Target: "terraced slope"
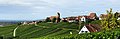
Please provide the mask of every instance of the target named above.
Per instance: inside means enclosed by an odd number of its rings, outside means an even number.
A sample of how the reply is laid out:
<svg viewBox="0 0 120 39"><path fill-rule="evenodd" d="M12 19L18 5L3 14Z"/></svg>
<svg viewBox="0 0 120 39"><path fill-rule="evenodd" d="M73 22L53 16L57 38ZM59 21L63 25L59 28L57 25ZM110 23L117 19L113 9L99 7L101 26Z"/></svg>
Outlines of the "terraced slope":
<svg viewBox="0 0 120 39"><path fill-rule="evenodd" d="M19 39L17 38L22 39L22 38L26 39L29 38L27 39L31 38L35 38L47 36L55 36L59 35L70 34L70 32L74 32L72 33L74 34L78 33L77 29L78 31L78 25L74 23L57 23L59 24L53 23L39 23L38 26L30 25L23 25L18 28L16 32L16 36L18 36L15 38ZM1 30L0 34L2 37L7 38L12 38L13 37L12 34L13 36L13 31L15 28L16 27L20 25L12 25L14 26L0 27L0 32Z"/></svg>

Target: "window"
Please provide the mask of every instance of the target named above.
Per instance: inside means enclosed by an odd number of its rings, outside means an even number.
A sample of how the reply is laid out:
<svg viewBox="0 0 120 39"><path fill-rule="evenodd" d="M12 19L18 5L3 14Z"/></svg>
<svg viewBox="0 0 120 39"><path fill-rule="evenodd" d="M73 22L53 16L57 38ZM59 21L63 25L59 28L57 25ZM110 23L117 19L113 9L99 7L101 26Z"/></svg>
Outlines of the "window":
<svg viewBox="0 0 120 39"><path fill-rule="evenodd" d="M86 34L88 31L85 31Z"/></svg>
<svg viewBox="0 0 120 39"><path fill-rule="evenodd" d="M83 33L85 31L80 31Z"/></svg>

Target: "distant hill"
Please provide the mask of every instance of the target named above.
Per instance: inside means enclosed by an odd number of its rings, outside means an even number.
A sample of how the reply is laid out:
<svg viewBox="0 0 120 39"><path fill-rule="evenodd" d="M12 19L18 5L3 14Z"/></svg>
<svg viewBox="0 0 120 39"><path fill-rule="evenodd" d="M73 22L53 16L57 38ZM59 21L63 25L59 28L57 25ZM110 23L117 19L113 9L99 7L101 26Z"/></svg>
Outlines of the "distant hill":
<svg viewBox="0 0 120 39"><path fill-rule="evenodd" d="M3 26L14 24L16 24L24 21L14 20L0 20L0 25Z"/></svg>
<svg viewBox="0 0 120 39"><path fill-rule="evenodd" d="M27 22L36 21L44 21L46 19L42 19L40 20L0 20L0 26L4 26L8 25L15 24L23 22Z"/></svg>

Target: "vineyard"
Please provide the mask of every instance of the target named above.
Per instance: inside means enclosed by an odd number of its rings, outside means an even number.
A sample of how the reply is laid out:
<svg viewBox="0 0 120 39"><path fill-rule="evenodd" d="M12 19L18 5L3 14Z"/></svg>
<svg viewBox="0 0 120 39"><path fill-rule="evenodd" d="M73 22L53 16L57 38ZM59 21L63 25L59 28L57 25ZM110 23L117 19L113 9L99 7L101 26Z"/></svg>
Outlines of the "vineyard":
<svg viewBox="0 0 120 39"><path fill-rule="evenodd" d="M74 23L58 23L60 24L52 23L42 23L38 24L38 26L32 25L23 25L18 28L16 32L16 37L14 37L18 39L19 37L19 39L26 38L24 39L29 38L37 38L47 36L55 36L67 34L70 34L70 32L74 32L72 33L75 34L79 32L78 29L78 25ZM13 38L13 31L15 28L16 27L19 25L10 25L12 26L0 27L0 32L1 30L0 34L1 38Z"/></svg>
<svg viewBox="0 0 120 39"><path fill-rule="evenodd" d="M79 30L80 31L78 27L79 27L79 26L78 24L74 23L66 23L63 22L59 23L39 23L37 26L33 25L23 25L18 28L16 32L16 37L13 37L13 30L18 26L20 25L13 25L2 27L0 27L0 32L1 30L0 34L0 38L3 39L14 39L12 38L17 39L115 39L120 38L120 29L118 28L112 30L104 31L104 30L99 32L95 32L89 33L78 34ZM91 22L92 24L99 23L101 22L98 21L95 21ZM82 26L80 26L80 27L84 27ZM72 34L69 33L72 32Z"/></svg>
<svg viewBox="0 0 120 39"><path fill-rule="evenodd" d="M53 36L45 37L35 38L38 39L119 39L120 37L120 31L118 30L114 31L110 32L112 31L105 32L99 32L93 33L81 34L69 34L65 35Z"/></svg>

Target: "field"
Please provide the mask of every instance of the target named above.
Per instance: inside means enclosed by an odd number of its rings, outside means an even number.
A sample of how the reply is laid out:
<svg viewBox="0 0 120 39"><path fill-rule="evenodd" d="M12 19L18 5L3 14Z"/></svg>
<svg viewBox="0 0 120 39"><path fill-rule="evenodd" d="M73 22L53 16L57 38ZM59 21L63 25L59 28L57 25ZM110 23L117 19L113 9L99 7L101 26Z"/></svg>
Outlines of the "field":
<svg viewBox="0 0 120 39"><path fill-rule="evenodd" d="M55 23L39 23L38 26L32 25L23 25L19 27L16 31L16 38L35 38L47 36L55 36L67 34L70 34L70 32L74 32L72 33L75 34L79 32L78 28L78 24L72 23L57 23L59 24ZM18 26L20 25L10 25L12 26L0 27L0 29L1 33L0 31L1 39L2 37L5 38L13 38L13 30Z"/></svg>
<svg viewBox="0 0 120 39"><path fill-rule="evenodd" d="M118 29L120 28L109 31L104 31L91 33L79 34L77 33L81 30L79 30L79 25L75 23L67 23L61 22L63 23L39 23L37 26L33 25L23 25L18 28L16 32L16 37L13 37L13 30L18 26L20 25L13 25L2 27L0 27L0 38L5 39L115 39L119 37L120 35L120 29ZM69 33L72 32L72 34ZM80 27L82 27L81 25Z"/></svg>

